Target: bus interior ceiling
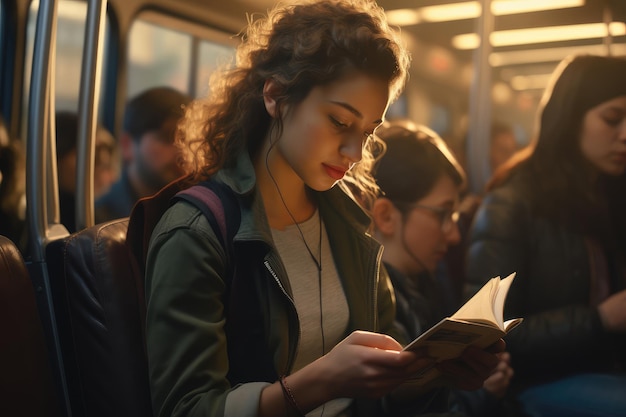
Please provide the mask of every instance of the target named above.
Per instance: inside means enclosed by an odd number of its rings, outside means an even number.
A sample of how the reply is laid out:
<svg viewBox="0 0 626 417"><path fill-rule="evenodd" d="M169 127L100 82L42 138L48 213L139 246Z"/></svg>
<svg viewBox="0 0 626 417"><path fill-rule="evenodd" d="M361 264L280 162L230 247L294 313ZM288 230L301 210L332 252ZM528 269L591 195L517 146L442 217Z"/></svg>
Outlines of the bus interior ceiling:
<svg viewBox="0 0 626 417"><path fill-rule="evenodd" d="M493 118L517 126L520 142L526 143L532 134L535 111L549 75L561 59L570 54L581 53L626 55L626 34L623 29L626 18L626 2L619 0L604 0L544 1L490 0L493 12L493 35L488 58L491 74L490 96L492 101ZM460 140L469 128L467 119L470 104L477 94L472 88L480 64L477 60L477 39L469 36L479 30L480 1L463 0L378 0L378 4L390 13L408 41L413 56L411 81L399 110L399 114L428 125L449 140ZM531 41L529 32L516 34L508 31L537 28L597 24L592 35L581 34L585 29L579 26L562 39ZM236 18L243 8L249 13L262 12L273 4L273 0L236 0L219 4L220 12ZM539 10L522 13L499 11L504 2L516 7L522 5ZM599 36L603 31L602 24L616 22L611 28L612 36ZM455 10L447 11L437 8L452 3L463 6ZM457 17L443 17L448 13L457 13ZM509 34L513 39L496 39Z"/></svg>
<svg viewBox="0 0 626 417"><path fill-rule="evenodd" d="M619 0L492 0L484 1L452 0L378 0L378 4L388 12L391 24L398 26L412 53L411 77L403 95L389 110L388 118L407 118L430 127L442 136L466 164L473 190L480 191L491 175L484 163L488 145L490 124L495 121L512 126L519 146L527 145L532 138L537 108L550 75L560 60L573 53L626 55L626 2ZM274 4L274 0L234 0L213 5L207 13L208 20L217 19L214 23L237 34L249 16L264 12ZM488 26L490 41L482 48L477 34ZM488 4L491 12L481 19L481 8ZM202 0L186 0L190 6L207 4ZM565 29L565 34L554 33L558 28Z"/></svg>
<svg viewBox="0 0 626 417"><path fill-rule="evenodd" d="M527 142L531 136L535 110L549 74L564 55L581 52L626 55L626 36L623 30L626 12L626 4L620 0L561 0L549 2L534 1L490 0L494 7L493 31L506 35L507 31L523 29L616 22L612 37L593 35L587 37L571 34L569 39L530 43L528 34L519 34L516 39L505 39L502 46L490 45L489 58L491 77L490 96L492 101L493 117L518 126L521 142ZM391 109L390 116L403 116L428 125L447 139L458 142L467 133L470 104L479 94L471 89L481 64L477 60L477 40L471 36L482 22L475 15L480 12L480 2L462 0L465 16L443 18L445 12L433 8L452 3L452 0L378 0L379 5L394 15L393 23L399 26L411 49L413 57L411 81L399 103ZM275 2L271 0L233 0L225 2L198 0L108 0L109 18L114 39L120 40L117 59L108 55L103 73L110 85L104 93L102 115L106 125L115 132L119 130L122 107L129 93L145 86L125 65L126 53L132 52L133 46L126 45L131 27L138 17L149 16L165 26L184 32L198 28L200 37L206 37L202 30L211 29L210 36L222 35L219 41L234 46L234 37L244 26L248 17L266 10ZM497 12L496 3L523 3L543 6L546 10L511 14ZM196 96L206 91L207 72L194 83L188 82L180 85ZM80 57L72 61L72 77L68 77L74 85L70 90L76 90L76 74L80 61ZM4 98L1 110L5 115L16 101L9 102ZM16 137L24 129L11 119L12 132ZM29 0L3 0L7 4L26 4ZM61 0L60 3L83 2L87 0ZM66 106L63 97L56 97L61 106ZM63 86L57 85L58 96L62 94ZM497 41L498 33L494 33L491 44ZM557 8L544 7L553 3ZM193 54L184 58L191 61ZM14 95L22 91L13 89Z"/></svg>

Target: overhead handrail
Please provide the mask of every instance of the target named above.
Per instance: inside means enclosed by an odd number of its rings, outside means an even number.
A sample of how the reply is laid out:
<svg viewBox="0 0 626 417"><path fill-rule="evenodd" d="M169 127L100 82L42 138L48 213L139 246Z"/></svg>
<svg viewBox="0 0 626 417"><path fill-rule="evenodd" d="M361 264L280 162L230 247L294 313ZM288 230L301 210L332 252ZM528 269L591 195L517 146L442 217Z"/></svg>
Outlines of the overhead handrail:
<svg viewBox="0 0 626 417"><path fill-rule="evenodd" d="M98 108L100 92L100 81L101 76L107 0L89 0L85 30L85 40L82 64L79 103L77 158L76 215L76 229L80 230L94 225L94 187L95 153Z"/></svg>

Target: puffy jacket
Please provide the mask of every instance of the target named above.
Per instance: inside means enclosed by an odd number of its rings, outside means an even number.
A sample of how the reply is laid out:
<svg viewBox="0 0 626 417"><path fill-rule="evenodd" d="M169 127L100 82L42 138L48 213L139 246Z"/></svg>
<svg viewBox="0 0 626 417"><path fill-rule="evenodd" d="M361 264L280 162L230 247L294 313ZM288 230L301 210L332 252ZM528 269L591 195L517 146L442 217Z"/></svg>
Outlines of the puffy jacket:
<svg viewBox="0 0 626 417"><path fill-rule="evenodd" d="M516 374L513 382L519 387L575 373L590 371L608 371L626 363L624 336L609 335L603 330L596 307L590 306L590 260L584 237L542 218L534 216L528 198L532 185L519 174L486 195L476 215L470 234L467 262L468 295L474 292L489 279L495 276L505 276L513 272L518 273L510 289L505 308L505 318L524 317L524 322L505 337ZM614 280L612 292L625 288L624 276Z"/></svg>
<svg viewBox="0 0 626 417"><path fill-rule="evenodd" d="M193 206L184 202L177 202L166 212L153 232L146 265L147 341L151 387L155 416L254 416L262 389L280 375L291 371L298 342L299 325L290 287L284 267L274 246L261 199L255 187L254 171L250 159L243 155L235 168L220 171L216 177L234 190L240 206L241 224L234 238L234 250L237 270L230 284L225 281L226 255L205 217ZM404 342L393 330L394 307L392 289L387 275L380 268L382 248L366 232L370 219L338 186L328 191L317 194L320 212L326 226L336 265L348 301L350 312L349 332L356 329L387 333ZM226 316L225 311L239 311L236 317ZM233 344L231 337L242 339ZM366 407L374 414L376 407Z"/></svg>

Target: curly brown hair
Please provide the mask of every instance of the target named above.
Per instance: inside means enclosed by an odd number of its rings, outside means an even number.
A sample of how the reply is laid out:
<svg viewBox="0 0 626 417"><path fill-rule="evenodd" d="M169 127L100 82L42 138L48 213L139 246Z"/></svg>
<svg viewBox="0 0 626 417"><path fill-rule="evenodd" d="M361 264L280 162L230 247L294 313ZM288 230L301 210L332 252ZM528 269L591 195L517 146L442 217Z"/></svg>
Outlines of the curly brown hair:
<svg viewBox="0 0 626 417"><path fill-rule="evenodd" d="M179 126L177 141L182 150L184 168L197 180L206 179L222 167L232 165L239 154L246 149L253 158L258 152L272 121L264 106L263 89L266 80L272 79L281 86L282 94L276 97L279 115L276 119L277 129L281 128L281 108L302 102L314 87L328 84L340 78L352 69L383 80L389 84L392 99L397 98L406 81L410 59L407 51L401 44L397 33L388 26L383 10L370 0L329 0L294 4L280 4L263 16L249 19L248 26L241 36L234 67L222 69L211 78L209 97L191 102ZM374 144L372 139L363 153L363 159L345 179L366 188L377 189L368 171L373 160L371 148Z"/></svg>

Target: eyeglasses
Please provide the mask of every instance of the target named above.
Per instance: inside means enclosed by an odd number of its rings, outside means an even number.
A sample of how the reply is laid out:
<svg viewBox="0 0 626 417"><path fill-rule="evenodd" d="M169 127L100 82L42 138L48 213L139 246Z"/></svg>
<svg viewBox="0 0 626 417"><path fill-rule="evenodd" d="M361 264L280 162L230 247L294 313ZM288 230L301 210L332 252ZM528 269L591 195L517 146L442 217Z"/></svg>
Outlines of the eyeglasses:
<svg viewBox="0 0 626 417"><path fill-rule="evenodd" d="M460 214L458 210L448 208L418 204L393 202L403 213L405 213L413 209L420 209L427 210L435 214L443 233L449 233L452 229L454 224L458 222Z"/></svg>

